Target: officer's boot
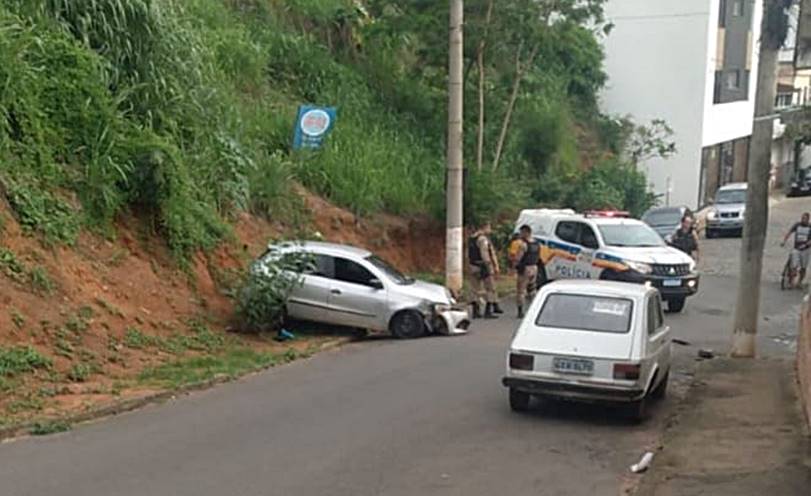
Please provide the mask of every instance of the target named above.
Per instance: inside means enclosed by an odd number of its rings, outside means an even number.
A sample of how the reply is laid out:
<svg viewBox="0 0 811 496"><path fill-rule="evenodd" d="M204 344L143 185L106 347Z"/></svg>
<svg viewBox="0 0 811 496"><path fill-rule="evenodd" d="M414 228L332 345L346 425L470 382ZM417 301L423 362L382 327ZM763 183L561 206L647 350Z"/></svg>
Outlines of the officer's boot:
<svg viewBox="0 0 811 496"><path fill-rule="evenodd" d="M504 312L501 308L498 302L492 304L493 308L493 313L499 315L504 313Z"/></svg>
<svg viewBox="0 0 811 496"><path fill-rule="evenodd" d="M494 314L494 308L495 304L491 303L487 303L485 309L484 318L487 319L494 319L498 318L498 316Z"/></svg>
<svg viewBox="0 0 811 496"><path fill-rule="evenodd" d="M518 305L517 308L517 318L521 319L522 318L524 317L523 305Z"/></svg>
<svg viewBox="0 0 811 496"><path fill-rule="evenodd" d="M479 303L475 301L471 303L472 309L472 318L475 319L480 319L482 316L481 309Z"/></svg>

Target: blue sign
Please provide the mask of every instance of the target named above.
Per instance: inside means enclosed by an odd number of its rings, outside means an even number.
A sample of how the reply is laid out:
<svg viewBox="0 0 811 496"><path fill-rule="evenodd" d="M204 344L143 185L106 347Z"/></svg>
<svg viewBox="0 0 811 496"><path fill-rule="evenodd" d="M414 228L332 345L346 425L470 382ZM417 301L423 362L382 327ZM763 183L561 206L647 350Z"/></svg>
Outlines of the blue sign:
<svg viewBox="0 0 811 496"><path fill-rule="evenodd" d="M333 127L336 117L336 109L333 107L320 107L309 105L301 105L299 108L295 126L293 146L294 149L312 149L319 148Z"/></svg>

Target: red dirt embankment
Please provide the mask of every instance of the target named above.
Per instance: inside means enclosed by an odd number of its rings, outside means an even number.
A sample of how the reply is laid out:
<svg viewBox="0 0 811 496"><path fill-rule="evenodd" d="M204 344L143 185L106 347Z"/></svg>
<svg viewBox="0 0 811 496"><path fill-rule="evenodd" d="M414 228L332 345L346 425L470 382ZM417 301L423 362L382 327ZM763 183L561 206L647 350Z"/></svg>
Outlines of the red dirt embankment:
<svg viewBox="0 0 811 496"><path fill-rule="evenodd" d="M234 239L210 253L195 255L187 272L179 269L161 240L141 221L131 217L119 219L114 240L83 232L74 247L46 247L36 238L24 233L4 199L0 198L0 300L0 348L31 346L54 362L46 384L64 381L65 387L45 395L61 403L101 399L102 392L114 389L115 381L136 377L142 369L174 359L172 355L144 347L122 345L135 330L145 335L167 338L190 332L189 319L198 319L212 330L224 330L232 317L233 303L222 291L271 241L291 232L313 232L311 236L361 246L373 250L405 271L432 271L441 267L443 256L443 232L440 225L426 218L414 220L382 215L361 219L304 191L300 191L305 207L305 226L286 226L243 213L233 224ZM0 378L0 427L4 415L14 416L16 410L38 405L38 396L27 393L41 386L39 378ZM88 378L76 383L65 379L71 369L82 362L95 364Z"/></svg>

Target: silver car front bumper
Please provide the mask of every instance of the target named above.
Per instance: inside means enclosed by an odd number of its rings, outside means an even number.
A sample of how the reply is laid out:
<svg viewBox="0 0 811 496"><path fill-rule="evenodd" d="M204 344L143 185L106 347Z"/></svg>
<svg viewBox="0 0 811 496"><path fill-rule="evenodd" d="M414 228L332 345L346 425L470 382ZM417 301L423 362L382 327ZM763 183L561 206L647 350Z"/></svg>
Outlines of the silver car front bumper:
<svg viewBox="0 0 811 496"><path fill-rule="evenodd" d="M470 324L470 318L468 312L464 310L453 309L436 312L434 316L434 321L431 326L433 331L439 334L446 335L465 335Z"/></svg>

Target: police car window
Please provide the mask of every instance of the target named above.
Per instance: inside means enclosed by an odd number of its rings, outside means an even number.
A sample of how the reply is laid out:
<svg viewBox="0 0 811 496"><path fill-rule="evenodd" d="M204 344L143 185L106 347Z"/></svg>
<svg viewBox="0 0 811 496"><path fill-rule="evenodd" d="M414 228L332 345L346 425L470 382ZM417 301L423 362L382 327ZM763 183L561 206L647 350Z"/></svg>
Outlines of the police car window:
<svg viewBox="0 0 811 496"><path fill-rule="evenodd" d="M596 236L592 228L586 224L581 223L580 240L581 245L587 248L594 249L599 248L599 244Z"/></svg>
<svg viewBox="0 0 811 496"><path fill-rule="evenodd" d="M566 242L578 244L578 233L579 232L578 225L580 223L574 222L565 221L559 223L556 228L555 233L557 237Z"/></svg>
<svg viewBox="0 0 811 496"><path fill-rule="evenodd" d="M370 281L376 277L364 267L353 261L341 258L335 258L335 279L345 282L356 284L371 286Z"/></svg>

